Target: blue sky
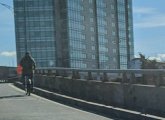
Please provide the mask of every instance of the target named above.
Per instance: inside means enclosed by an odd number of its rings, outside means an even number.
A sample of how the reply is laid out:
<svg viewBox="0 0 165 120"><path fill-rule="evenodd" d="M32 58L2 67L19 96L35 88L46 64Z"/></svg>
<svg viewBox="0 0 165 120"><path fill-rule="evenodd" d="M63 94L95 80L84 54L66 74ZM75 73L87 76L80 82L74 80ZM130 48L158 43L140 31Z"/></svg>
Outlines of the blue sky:
<svg viewBox="0 0 165 120"><path fill-rule="evenodd" d="M16 52L15 43L15 37L14 28L15 30L14 25L14 15L11 11L4 7L5 6L0 5L0 66L11 66L16 65L16 55L15 50ZM12 0L0 0L0 3L4 3L9 5L12 6Z"/></svg>
<svg viewBox="0 0 165 120"><path fill-rule="evenodd" d="M132 0L133 2L133 8L134 38L135 54L137 57L139 52L140 52L145 55L147 56L145 57L155 58L159 60L165 61L165 48L164 50L165 42L165 9L164 4L165 6L165 0ZM0 46L1 44L0 51L0 66L11 66L16 65L16 55L15 50L16 52L15 43L14 22L14 14L9 10L3 6L0 5ZM1 3L4 3L13 6L12 4L12 0L0 0Z"/></svg>
<svg viewBox="0 0 165 120"><path fill-rule="evenodd" d="M158 60L165 61L165 51L164 47L165 41L165 10L164 3L165 5L165 0L133 0L133 9L134 27L134 37L135 55L137 55L139 51L140 52L146 55L146 57L155 58Z"/></svg>

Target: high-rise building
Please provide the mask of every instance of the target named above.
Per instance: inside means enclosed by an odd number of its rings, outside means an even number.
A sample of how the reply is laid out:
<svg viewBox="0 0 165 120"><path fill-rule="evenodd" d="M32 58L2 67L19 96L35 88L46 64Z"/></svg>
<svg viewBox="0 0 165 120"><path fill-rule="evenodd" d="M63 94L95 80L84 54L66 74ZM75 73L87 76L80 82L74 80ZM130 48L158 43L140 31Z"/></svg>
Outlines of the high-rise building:
<svg viewBox="0 0 165 120"><path fill-rule="evenodd" d="M14 0L15 23L16 35L16 39L17 59L19 63L19 61L26 51L30 51L32 55L36 61L38 67L62 67L81 68L104 69L126 69L130 60L134 57L133 25L132 21L132 0Z"/></svg>

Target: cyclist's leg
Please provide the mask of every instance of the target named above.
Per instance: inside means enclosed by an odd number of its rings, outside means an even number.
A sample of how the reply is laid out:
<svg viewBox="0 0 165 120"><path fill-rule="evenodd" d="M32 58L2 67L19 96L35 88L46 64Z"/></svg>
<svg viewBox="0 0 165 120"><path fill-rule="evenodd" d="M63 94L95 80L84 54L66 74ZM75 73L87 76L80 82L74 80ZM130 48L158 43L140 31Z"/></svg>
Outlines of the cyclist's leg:
<svg viewBox="0 0 165 120"><path fill-rule="evenodd" d="M28 91L27 88L28 90L27 85L27 81L28 77L29 76L25 75L24 80L24 87L26 95L27 95Z"/></svg>
<svg viewBox="0 0 165 120"><path fill-rule="evenodd" d="M30 95L31 91L31 79L29 77L27 80L27 95Z"/></svg>
<svg viewBox="0 0 165 120"><path fill-rule="evenodd" d="M30 76L31 82L31 90L33 90L34 85L34 81L33 74L32 72Z"/></svg>
<svg viewBox="0 0 165 120"><path fill-rule="evenodd" d="M29 74L27 74L26 77L26 95L28 95L29 96L31 92L32 83L31 79L31 75Z"/></svg>
<svg viewBox="0 0 165 120"><path fill-rule="evenodd" d="M22 74L21 79L23 85L25 88L25 74Z"/></svg>

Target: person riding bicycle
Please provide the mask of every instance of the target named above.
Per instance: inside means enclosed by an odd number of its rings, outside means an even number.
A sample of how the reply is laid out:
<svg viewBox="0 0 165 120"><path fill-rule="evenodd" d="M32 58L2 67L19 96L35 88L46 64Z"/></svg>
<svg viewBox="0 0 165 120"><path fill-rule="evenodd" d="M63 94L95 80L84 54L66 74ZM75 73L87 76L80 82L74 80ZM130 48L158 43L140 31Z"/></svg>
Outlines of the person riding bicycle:
<svg viewBox="0 0 165 120"><path fill-rule="evenodd" d="M32 85L31 87L33 91L33 88L34 84L33 77L34 71L36 67L35 61L34 60L30 54L29 52L26 52L24 57L21 59L20 64L22 67L22 73L23 83L25 86L25 77L29 77L27 78L31 79Z"/></svg>

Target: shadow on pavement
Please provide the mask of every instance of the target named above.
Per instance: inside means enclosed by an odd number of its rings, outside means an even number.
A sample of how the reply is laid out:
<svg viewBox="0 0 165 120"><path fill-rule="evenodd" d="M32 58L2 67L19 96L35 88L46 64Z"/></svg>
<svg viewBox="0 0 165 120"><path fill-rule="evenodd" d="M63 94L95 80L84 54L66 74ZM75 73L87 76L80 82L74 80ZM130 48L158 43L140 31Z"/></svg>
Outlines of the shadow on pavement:
<svg viewBox="0 0 165 120"><path fill-rule="evenodd" d="M13 98L17 98L27 96L25 95L12 95L10 96L0 96L0 99Z"/></svg>

